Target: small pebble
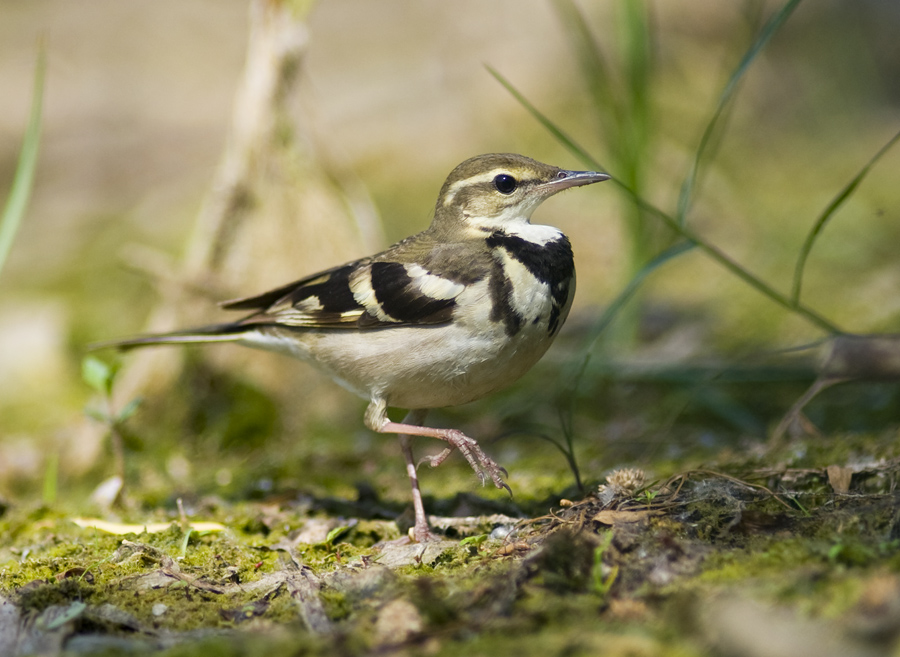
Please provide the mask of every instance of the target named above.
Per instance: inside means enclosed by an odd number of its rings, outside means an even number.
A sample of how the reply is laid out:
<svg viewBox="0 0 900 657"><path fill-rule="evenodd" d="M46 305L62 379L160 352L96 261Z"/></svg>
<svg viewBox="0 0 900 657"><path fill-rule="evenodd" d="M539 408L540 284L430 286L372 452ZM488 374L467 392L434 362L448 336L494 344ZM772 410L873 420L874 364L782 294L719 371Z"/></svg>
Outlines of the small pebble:
<svg viewBox="0 0 900 657"><path fill-rule="evenodd" d="M507 538L511 534L513 530L513 526L504 525L500 525L495 527L490 534L490 539L497 540L501 540Z"/></svg>
<svg viewBox="0 0 900 657"><path fill-rule="evenodd" d="M375 625L375 631L376 643L381 646L398 645L408 642L414 637L422 632L424 625L422 617L415 605L405 599L396 599L383 606L378 614Z"/></svg>
<svg viewBox="0 0 900 657"><path fill-rule="evenodd" d="M166 612L168 608L166 604L162 603L157 603L152 606L151 610L153 615L157 617L161 616Z"/></svg>

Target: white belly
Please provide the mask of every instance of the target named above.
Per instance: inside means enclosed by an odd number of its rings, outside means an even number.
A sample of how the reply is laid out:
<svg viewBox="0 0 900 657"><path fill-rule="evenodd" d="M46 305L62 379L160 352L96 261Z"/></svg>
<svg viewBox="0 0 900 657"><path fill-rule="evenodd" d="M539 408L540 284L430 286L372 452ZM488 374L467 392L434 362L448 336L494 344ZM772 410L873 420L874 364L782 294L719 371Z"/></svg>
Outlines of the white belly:
<svg viewBox="0 0 900 657"><path fill-rule="evenodd" d="M365 399L383 398L388 405L408 409L436 408L463 404L485 396L510 384L522 376L540 359L552 342L548 329L550 304L549 289L545 299L533 304L533 311L516 334L509 337L502 322L491 321L487 315L490 306L483 304L463 304L463 310L453 323L430 326L402 326L363 330L341 329L299 331L277 328L252 333L242 342L246 345L284 352L310 362L347 388Z"/></svg>

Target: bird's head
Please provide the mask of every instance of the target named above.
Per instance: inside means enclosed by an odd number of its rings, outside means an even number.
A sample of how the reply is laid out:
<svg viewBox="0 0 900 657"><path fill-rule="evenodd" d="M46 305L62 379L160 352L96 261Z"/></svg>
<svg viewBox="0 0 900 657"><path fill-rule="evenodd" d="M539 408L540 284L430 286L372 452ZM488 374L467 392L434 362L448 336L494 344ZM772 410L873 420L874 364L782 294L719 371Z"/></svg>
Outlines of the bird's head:
<svg viewBox="0 0 900 657"><path fill-rule="evenodd" d="M547 198L567 188L595 183L609 179L606 173L566 170L517 154L497 153L476 156L461 163L450 173L441 190L436 204L433 228L439 230L446 225L458 230L460 220L468 230L482 234L528 222L534 210Z"/></svg>

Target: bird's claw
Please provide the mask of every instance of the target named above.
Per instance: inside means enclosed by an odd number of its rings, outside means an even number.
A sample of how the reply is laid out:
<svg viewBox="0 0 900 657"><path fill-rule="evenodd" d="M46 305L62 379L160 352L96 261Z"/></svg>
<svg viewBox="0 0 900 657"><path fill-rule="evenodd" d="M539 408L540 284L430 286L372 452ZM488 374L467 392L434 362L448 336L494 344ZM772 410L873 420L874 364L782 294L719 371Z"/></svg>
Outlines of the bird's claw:
<svg viewBox="0 0 900 657"><path fill-rule="evenodd" d="M503 477L509 477L506 469L500 466L487 456L475 440L456 430L450 430L446 437L449 446L436 455L426 456L419 461L419 465L426 462L432 467L436 467L445 461L454 449L458 449L484 485L489 477L497 488L504 489L512 495L510 487L503 481Z"/></svg>
<svg viewBox="0 0 900 657"><path fill-rule="evenodd" d="M443 463L453 450L450 448L446 448L439 453L440 454L424 456L417 462L417 467L427 462L432 468L436 467Z"/></svg>

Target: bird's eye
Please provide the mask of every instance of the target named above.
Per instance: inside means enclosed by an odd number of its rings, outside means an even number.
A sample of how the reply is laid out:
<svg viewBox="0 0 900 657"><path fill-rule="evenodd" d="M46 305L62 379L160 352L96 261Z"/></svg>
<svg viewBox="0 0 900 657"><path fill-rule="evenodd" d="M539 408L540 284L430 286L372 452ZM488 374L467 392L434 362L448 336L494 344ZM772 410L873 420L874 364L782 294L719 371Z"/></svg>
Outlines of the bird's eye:
<svg viewBox="0 0 900 657"><path fill-rule="evenodd" d="M494 185L499 192L503 194L511 194L517 188L518 182L513 176L506 174L498 174L493 180Z"/></svg>

